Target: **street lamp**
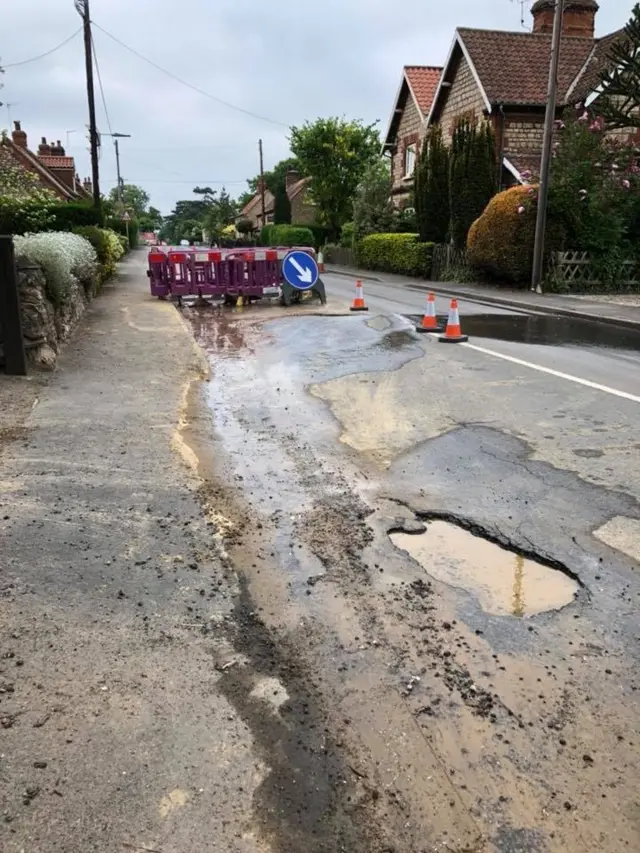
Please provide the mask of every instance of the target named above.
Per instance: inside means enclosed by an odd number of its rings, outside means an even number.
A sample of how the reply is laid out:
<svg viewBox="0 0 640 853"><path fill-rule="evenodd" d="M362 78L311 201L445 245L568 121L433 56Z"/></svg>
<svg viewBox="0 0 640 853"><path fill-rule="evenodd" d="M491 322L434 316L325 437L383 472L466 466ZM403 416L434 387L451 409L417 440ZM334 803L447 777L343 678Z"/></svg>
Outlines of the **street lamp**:
<svg viewBox="0 0 640 853"><path fill-rule="evenodd" d="M120 169L120 157L118 140L122 138L131 138L131 134L115 133L103 133L99 136L109 136L114 139L114 144L116 157L117 175L118 198L121 205L123 204L122 189L122 181Z"/></svg>

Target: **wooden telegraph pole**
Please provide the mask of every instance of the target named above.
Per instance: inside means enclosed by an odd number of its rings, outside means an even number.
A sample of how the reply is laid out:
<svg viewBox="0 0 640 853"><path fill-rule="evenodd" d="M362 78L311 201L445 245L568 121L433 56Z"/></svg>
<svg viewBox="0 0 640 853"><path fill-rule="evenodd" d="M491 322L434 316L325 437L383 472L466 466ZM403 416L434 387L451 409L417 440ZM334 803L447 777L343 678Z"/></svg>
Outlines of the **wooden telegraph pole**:
<svg viewBox="0 0 640 853"><path fill-rule="evenodd" d="M262 222L263 226L267 225L266 220L265 189L264 178L263 148L262 140L260 138L259 143L260 178L261 206Z"/></svg>
<svg viewBox="0 0 640 853"><path fill-rule="evenodd" d="M98 159L99 137L97 128L96 117L93 68L93 59L91 25L89 0L75 0L75 7L83 20L86 79L87 94L89 113L89 125L94 208L99 208L101 203L99 180L99 164Z"/></svg>
<svg viewBox="0 0 640 853"><path fill-rule="evenodd" d="M558 73L561 45L562 26L565 0L556 0L553 27L547 99L544 129L543 147L541 161L537 216L535 234L531 287L532 291L541 292L541 283L543 275L543 267L549 181L554 125L556 112Z"/></svg>

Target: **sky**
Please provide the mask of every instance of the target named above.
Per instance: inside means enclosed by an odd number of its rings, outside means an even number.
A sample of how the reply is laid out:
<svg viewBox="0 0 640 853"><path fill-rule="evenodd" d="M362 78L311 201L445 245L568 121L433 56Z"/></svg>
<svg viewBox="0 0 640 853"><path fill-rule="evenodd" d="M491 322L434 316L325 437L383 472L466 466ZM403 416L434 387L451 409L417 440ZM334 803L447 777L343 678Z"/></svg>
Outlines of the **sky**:
<svg viewBox="0 0 640 853"><path fill-rule="evenodd" d="M259 169L258 140L262 138L266 170L288 154L288 128L319 117L338 116L380 122L381 133L386 129L404 64L442 65L446 59L456 26L517 30L531 26L530 0L400 0L95 0L90 0L97 60L104 97L96 80L99 131L132 134L120 143L124 181L145 187L154 205L167 215L178 199L191 198L194 185L224 186L236 198ZM82 35L78 33L66 45L43 59L28 61L53 49L79 29L81 22L72 0L2 0L0 64L7 72L0 76L0 129L9 127L10 120L20 119L34 150L42 136L63 142L83 178L90 173L86 124L88 120ZM600 0L596 35L603 35L625 25L634 0ZM117 184L113 141L104 136L101 155L101 190L106 193ZM150 61L207 94L196 92L151 65ZM144 60L118 43L135 50Z"/></svg>

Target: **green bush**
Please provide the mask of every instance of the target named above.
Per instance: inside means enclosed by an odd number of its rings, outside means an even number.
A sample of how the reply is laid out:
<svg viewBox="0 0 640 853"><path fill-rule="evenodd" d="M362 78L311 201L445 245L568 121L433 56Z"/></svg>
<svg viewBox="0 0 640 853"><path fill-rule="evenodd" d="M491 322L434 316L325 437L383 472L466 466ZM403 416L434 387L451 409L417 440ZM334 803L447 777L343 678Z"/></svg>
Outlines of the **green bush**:
<svg viewBox="0 0 640 853"><path fill-rule="evenodd" d="M342 227L340 235L339 245L344 248L352 249L353 248L355 233L355 222L347 222Z"/></svg>
<svg viewBox="0 0 640 853"><path fill-rule="evenodd" d="M88 240L95 249L98 259L100 284L110 278L115 271L117 261L121 258L125 250L119 235L112 230L99 228L95 226L81 226L74 229L74 233L78 234Z"/></svg>
<svg viewBox="0 0 640 853"><path fill-rule="evenodd" d="M122 220L118 217L109 217L105 223L105 227L126 238L129 233L127 250L132 249L137 247L139 243L139 224L137 220L133 219L127 223Z"/></svg>
<svg viewBox="0 0 640 853"><path fill-rule="evenodd" d="M289 225L273 225L269 233L268 245L273 246L294 247L292 246L313 247L315 243L314 235L308 227Z"/></svg>
<svg viewBox="0 0 640 853"><path fill-rule="evenodd" d="M260 233L259 242L261 246L267 246L271 245L270 240L271 234L274 227L272 224L267 224L262 227Z"/></svg>
<svg viewBox="0 0 640 853"><path fill-rule="evenodd" d="M0 201L0 234L21 235L27 233L49 230L55 227L51 201L41 197L27 198L17 198L1 196Z"/></svg>
<svg viewBox="0 0 640 853"><path fill-rule="evenodd" d="M310 231L313 236L313 240L311 244L309 244L317 250L321 249L327 242L330 236L330 229L322 225L310 224L303 225L294 223L292 227L301 228Z"/></svg>
<svg viewBox="0 0 640 853"><path fill-rule="evenodd" d="M416 234L393 234L374 234L366 236L356 244L356 258L358 265L362 268L411 276L426 277L430 274L433 250L433 243L421 243Z"/></svg>
<svg viewBox="0 0 640 853"><path fill-rule="evenodd" d="M77 227L86 226L93 226L102 227L104 224L104 215L101 210L97 210L88 202L59 202L51 207L50 210L54 218L52 229L58 231L63 231L68 232Z"/></svg>

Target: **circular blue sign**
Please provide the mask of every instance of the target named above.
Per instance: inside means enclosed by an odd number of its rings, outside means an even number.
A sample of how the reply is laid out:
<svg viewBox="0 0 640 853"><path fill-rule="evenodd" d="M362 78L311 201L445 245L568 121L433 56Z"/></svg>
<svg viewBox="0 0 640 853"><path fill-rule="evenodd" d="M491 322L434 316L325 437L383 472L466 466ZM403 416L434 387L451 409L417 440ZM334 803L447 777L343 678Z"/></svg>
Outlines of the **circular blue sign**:
<svg viewBox="0 0 640 853"><path fill-rule="evenodd" d="M282 273L284 280L294 288L302 290L306 290L313 287L317 282L319 275L318 267L315 260L305 251L295 250L288 253L283 260L282 265Z"/></svg>

